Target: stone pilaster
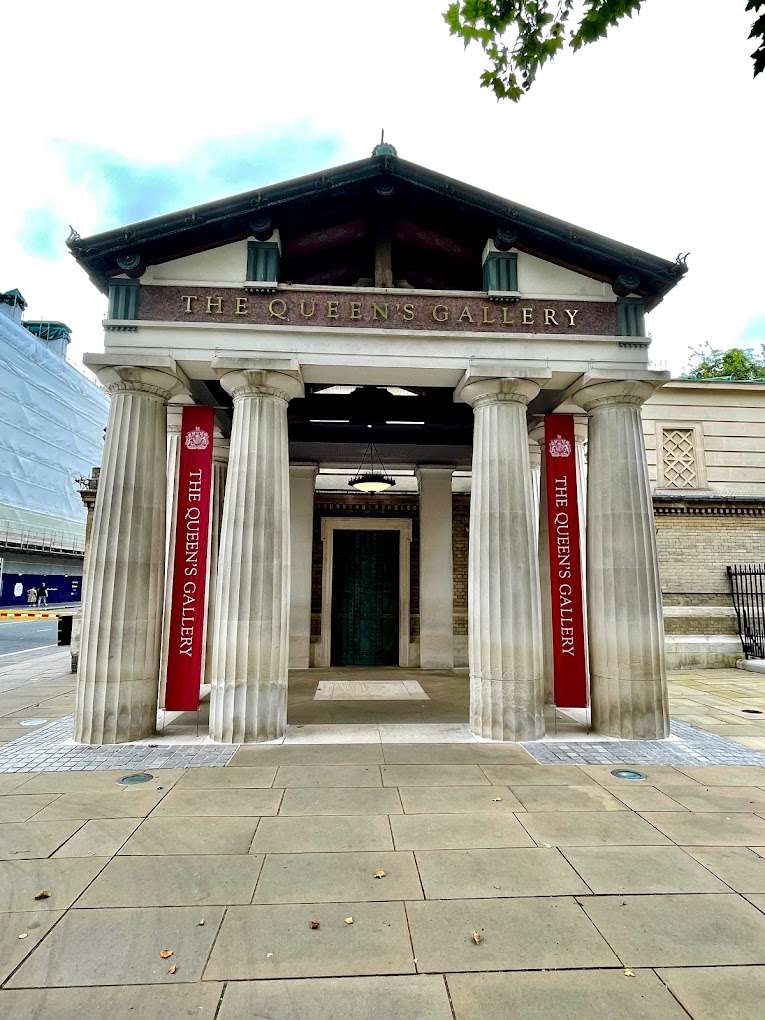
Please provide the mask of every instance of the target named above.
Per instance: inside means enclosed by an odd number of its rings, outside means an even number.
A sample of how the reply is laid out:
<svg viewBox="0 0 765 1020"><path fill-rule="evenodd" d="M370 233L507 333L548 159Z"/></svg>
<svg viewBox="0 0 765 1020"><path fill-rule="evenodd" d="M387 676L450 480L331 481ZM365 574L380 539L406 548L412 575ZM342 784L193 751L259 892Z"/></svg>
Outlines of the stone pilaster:
<svg viewBox="0 0 765 1020"><path fill-rule="evenodd" d="M216 587L218 568L220 538L229 452L229 442L216 437L214 443L210 515L208 569L206 593L205 634L205 659L203 673L203 682L207 684L211 683L213 663L213 638L217 613Z"/></svg>
<svg viewBox="0 0 765 1020"><path fill-rule="evenodd" d="M454 668L453 587L452 480L453 467L420 466L415 472L419 485L419 558L420 668Z"/></svg>
<svg viewBox="0 0 765 1020"><path fill-rule="evenodd" d="M82 647L80 652L74 737L78 742L96 744L133 741L154 733L156 725L164 570L166 495L166 404L183 386L171 372L151 368L105 367L98 371L99 379L112 396L102 469L100 474L84 592Z"/></svg>
<svg viewBox="0 0 765 1020"><path fill-rule="evenodd" d="M167 415L166 504L165 541L165 575L161 643L159 692L158 707L164 711L165 705L173 582L174 574L180 454L180 440L182 425L182 409L168 409Z"/></svg>
<svg viewBox="0 0 765 1020"><path fill-rule="evenodd" d="M490 379L466 383L459 396L474 407L474 422L469 567L469 641L471 730L478 736L501 740L533 740L544 734L539 577L525 407L540 387L528 379Z"/></svg>
<svg viewBox="0 0 765 1020"><path fill-rule="evenodd" d="M640 408L655 389L660 379L606 380L585 378L585 385L569 397L589 413L587 532L587 569L592 725L597 731L629 739L661 739L669 734L669 722L664 655L663 616L653 513Z"/></svg>
<svg viewBox="0 0 765 1020"><path fill-rule="evenodd" d="M233 425L222 523L216 588L217 614L215 622L210 720L210 735L215 741L232 742L271 740L284 734L286 728L290 578L290 522L287 423L287 405L290 398L302 395L302 384L290 375L248 369L223 373L221 383L234 399Z"/></svg>
<svg viewBox="0 0 765 1020"><path fill-rule="evenodd" d="M311 585L315 481L318 470L318 465L290 465L291 590L290 603L290 641L289 662L290 668L307 669L310 665L311 621Z"/></svg>

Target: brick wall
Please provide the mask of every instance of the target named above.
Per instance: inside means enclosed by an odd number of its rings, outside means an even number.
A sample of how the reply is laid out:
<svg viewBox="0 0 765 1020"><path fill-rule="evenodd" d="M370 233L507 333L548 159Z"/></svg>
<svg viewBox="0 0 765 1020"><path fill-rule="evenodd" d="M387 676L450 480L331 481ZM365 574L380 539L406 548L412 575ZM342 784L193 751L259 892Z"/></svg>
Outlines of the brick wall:
<svg viewBox="0 0 765 1020"><path fill-rule="evenodd" d="M728 580L725 571L726 565L738 563L765 563L765 517L741 514L700 515L659 513L656 517L659 565L665 605L730 605Z"/></svg>

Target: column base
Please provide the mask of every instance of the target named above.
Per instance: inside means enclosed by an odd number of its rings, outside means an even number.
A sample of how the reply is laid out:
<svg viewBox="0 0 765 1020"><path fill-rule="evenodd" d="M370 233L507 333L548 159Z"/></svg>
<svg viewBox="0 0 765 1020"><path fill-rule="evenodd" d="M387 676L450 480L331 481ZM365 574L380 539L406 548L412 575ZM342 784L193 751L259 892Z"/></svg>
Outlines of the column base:
<svg viewBox="0 0 765 1020"><path fill-rule="evenodd" d="M596 732L625 739L642 740L655 740L666 739L670 733L670 724L666 688L660 679L652 680L629 680L591 675L592 728Z"/></svg>
<svg viewBox="0 0 765 1020"><path fill-rule="evenodd" d="M503 741L530 741L542 738L545 733L544 715L536 710L535 686L525 681L499 680L471 675L470 680L470 731L481 738Z"/></svg>
<svg viewBox="0 0 765 1020"><path fill-rule="evenodd" d="M213 741L224 743L240 743L261 742L279 739L285 735L287 722L287 682L281 679L271 680L251 681L243 680L212 686L209 734Z"/></svg>
<svg viewBox="0 0 765 1020"><path fill-rule="evenodd" d="M113 679L97 680L91 684L78 686L77 704L73 737L76 743L94 745L125 743L138 741L153 736L156 732L157 710L157 676L142 679L123 679L117 684Z"/></svg>

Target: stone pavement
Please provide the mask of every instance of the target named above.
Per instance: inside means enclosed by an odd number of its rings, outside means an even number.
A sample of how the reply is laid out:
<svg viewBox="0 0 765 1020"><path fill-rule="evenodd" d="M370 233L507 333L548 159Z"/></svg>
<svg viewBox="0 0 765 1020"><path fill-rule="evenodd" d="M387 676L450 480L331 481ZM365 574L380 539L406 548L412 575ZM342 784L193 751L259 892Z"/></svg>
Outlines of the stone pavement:
<svg viewBox="0 0 765 1020"><path fill-rule="evenodd" d="M120 787L114 771L1 775L0 780L0 1015L6 1020L74 1020L94 1016L216 1020L263 1017L273 1020L550 1020L762 1020L765 997L765 767L645 766L643 781L618 779L610 766L539 765L517 744L394 744L241 746L225 768L159 771L142 786Z"/></svg>

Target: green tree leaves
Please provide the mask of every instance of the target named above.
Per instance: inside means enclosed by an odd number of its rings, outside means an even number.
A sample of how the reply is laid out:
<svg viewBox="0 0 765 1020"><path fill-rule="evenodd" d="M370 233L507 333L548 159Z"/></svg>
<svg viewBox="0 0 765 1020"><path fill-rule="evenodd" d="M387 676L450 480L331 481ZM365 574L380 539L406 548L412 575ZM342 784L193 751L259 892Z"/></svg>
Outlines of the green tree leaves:
<svg viewBox="0 0 765 1020"><path fill-rule="evenodd" d="M724 351L712 348L707 342L701 349L691 351L691 363L681 377L688 379L709 379L722 378L736 380L744 380L765 379L765 343L761 345L760 355L755 354L752 349L732 348Z"/></svg>

